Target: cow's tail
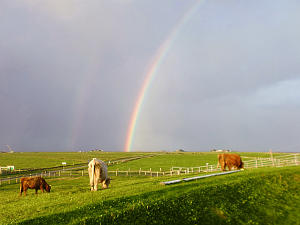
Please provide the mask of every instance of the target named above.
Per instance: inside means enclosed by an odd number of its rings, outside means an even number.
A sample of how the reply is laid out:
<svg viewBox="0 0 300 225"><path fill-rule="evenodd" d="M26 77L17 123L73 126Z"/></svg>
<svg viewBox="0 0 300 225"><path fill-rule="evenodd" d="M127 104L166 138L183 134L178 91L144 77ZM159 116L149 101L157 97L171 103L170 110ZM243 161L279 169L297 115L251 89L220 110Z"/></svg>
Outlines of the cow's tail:
<svg viewBox="0 0 300 225"><path fill-rule="evenodd" d="M93 158L92 163L92 175L93 187L92 187L93 189L95 184L94 183L95 169L95 158Z"/></svg>

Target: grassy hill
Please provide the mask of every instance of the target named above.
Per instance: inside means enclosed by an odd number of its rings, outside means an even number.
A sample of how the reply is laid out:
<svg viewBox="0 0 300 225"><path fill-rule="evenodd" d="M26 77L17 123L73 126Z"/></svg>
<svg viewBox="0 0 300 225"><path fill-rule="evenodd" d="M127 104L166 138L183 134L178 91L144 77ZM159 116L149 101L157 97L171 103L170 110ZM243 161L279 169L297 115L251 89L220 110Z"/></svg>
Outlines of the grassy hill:
<svg viewBox="0 0 300 225"><path fill-rule="evenodd" d="M19 184L0 185L0 224L299 224L300 218L300 167L294 167L255 169L247 170L237 173L187 182L166 186L159 182L178 178L180 176L166 177L112 177L111 188L95 192L90 192L88 176L79 177L51 178L46 181L53 186L50 193L35 195L33 190L28 190L28 197L18 197ZM206 155L190 153L186 154L165 154L129 162L115 166L123 166L129 168L145 166L160 167L173 164L173 162L180 163L184 166L197 163L193 160L202 158L205 162L213 159L217 156L210 153Z"/></svg>

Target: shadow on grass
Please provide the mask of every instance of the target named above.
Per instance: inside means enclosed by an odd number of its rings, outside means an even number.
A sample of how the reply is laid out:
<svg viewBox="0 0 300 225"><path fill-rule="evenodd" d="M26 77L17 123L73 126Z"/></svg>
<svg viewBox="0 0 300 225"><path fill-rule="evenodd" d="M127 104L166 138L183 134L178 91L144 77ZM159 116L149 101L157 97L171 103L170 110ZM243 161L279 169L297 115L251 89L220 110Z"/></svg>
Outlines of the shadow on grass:
<svg viewBox="0 0 300 225"><path fill-rule="evenodd" d="M179 184L157 191L150 191L139 195L100 202L95 204L90 204L68 212L49 215L28 220L18 223L21 224L284 224L291 224L299 219L299 216L291 217L287 222L288 215L291 210L300 211L293 199L297 195L299 204L299 183L290 182L293 173L264 173L259 176L256 173L250 176L246 172L243 176L237 176L231 175L226 178L222 177L207 180L207 182L195 182ZM290 209L281 206L285 203L291 205ZM281 176L285 178L285 183L282 181ZM284 194L289 190L290 194ZM280 179L275 178L280 175Z"/></svg>

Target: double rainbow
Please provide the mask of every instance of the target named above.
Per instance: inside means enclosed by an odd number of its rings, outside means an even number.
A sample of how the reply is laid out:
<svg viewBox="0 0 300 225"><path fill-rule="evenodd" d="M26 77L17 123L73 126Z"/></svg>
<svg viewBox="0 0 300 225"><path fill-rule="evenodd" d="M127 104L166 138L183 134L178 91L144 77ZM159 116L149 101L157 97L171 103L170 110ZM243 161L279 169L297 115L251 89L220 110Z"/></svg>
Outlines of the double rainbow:
<svg viewBox="0 0 300 225"><path fill-rule="evenodd" d="M181 30L184 26L193 16L197 11L201 5L206 1L201 0L195 2L183 15L182 17L172 30L165 40L158 49L148 69L143 83L139 93L138 97L134 106L133 112L131 115L130 122L128 128L125 146L124 151L128 152L132 151L132 146L136 128L141 110L143 104L145 99L146 94L157 72L167 55L178 36Z"/></svg>

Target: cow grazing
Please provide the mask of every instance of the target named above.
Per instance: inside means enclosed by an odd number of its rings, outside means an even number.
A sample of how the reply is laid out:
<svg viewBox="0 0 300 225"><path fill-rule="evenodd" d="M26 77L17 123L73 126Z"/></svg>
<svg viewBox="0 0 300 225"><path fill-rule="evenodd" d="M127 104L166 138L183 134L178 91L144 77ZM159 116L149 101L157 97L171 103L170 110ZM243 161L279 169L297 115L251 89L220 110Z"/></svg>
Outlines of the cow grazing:
<svg viewBox="0 0 300 225"><path fill-rule="evenodd" d="M240 169L242 169L244 164L243 163L240 156L237 154L231 154L223 153L218 155L218 162L217 169L221 164L221 170L224 171L226 170L226 166L228 167L229 171L233 168Z"/></svg>
<svg viewBox="0 0 300 225"><path fill-rule="evenodd" d="M102 184L102 188L104 189L108 188L108 187L110 183L110 178L108 177L107 166L104 162L95 158L94 158L89 162L88 167L88 169L90 181L91 191L97 191L98 187L98 183L100 183Z"/></svg>
<svg viewBox="0 0 300 225"><path fill-rule="evenodd" d="M43 193L45 189L48 192L50 192L51 186L47 184L47 183L44 178L40 177L23 177L25 178L21 178L20 183L20 195L21 197L23 190L26 197L26 193L27 189L35 189L35 190L36 195L39 189L40 189Z"/></svg>

